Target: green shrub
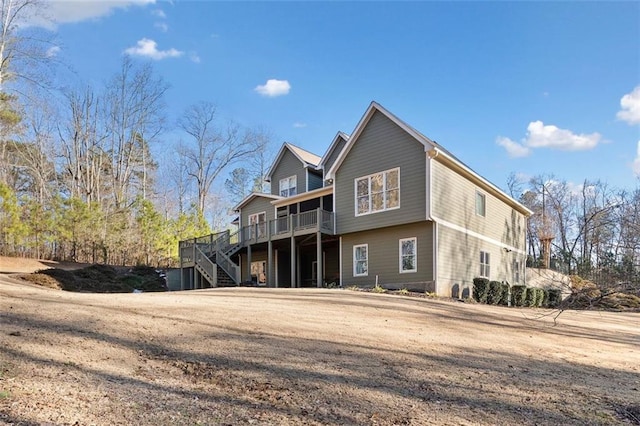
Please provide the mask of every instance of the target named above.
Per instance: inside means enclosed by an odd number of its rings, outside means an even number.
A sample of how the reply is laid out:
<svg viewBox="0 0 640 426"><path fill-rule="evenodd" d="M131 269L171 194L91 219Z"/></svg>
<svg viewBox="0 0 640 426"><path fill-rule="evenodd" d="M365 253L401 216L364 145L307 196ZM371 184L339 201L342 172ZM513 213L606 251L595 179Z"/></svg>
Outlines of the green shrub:
<svg viewBox="0 0 640 426"><path fill-rule="evenodd" d="M478 302L483 303L487 303L487 297L489 289L489 279L477 277L473 279L473 298Z"/></svg>
<svg viewBox="0 0 640 426"><path fill-rule="evenodd" d="M545 299L545 290L541 288L536 288L536 293L535 306L538 307L542 307Z"/></svg>
<svg viewBox="0 0 640 426"><path fill-rule="evenodd" d="M372 288L372 292L377 293L385 293L388 291L385 288L377 284Z"/></svg>
<svg viewBox="0 0 640 426"><path fill-rule="evenodd" d="M548 289L547 292L548 295L547 300L546 306L553 308L558 307L562 299L562 294L560 289Z"/></svg>
<svg viewBox="0 0 640 426"><path fill-rule="evenodd" d="M502 298L503 294L503 287L501 282L497 281L489 281L489 288L487 294L487 303L493 305L497 305Z"/></svg>
<svg viewBox="0 0 640 426"><path fill-rule="evenodd" d="M502 283L502 296L499 302L498 303L499 305L508 306L510 294L509 293L510 288L509 284L505 282L506 283Z"/></svg>
<svg viewBox="0 0 640 426"><path fill-rule="evenodd" d="M535 307L536 299L536 295L537 293L535 288L527 288L523 306L528 307Z"/></svg>
<svg viewBox="0 0 640 426"><path fill-rule="evenodd" d="M511 287L512 302L512 306L520 307L525 305L525 299L527 294L527 290L526 286L520 285L515 285Z"/></svg>

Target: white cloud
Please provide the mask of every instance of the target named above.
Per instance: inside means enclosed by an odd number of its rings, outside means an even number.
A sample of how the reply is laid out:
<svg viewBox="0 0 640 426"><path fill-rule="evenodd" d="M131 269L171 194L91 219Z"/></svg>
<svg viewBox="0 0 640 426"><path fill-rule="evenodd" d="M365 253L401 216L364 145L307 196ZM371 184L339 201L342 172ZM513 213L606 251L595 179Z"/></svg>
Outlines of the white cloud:
<svg viewBox="0 0 640 426"><path fill-rule="evenodd" d="M584 134L576 134L569 130L559 128L553 125L546 125L541 121L535 121L528 124L526 137L520 142L516 142L508 138L500 137L496 138L496 143L506 149L510 157L521 157L529 155L534 148L548 148L569 151L588 150L594 148L602 139L600 133Z"/></svg>
<svg viewBox="0 0 640 426"><path fill-rule="evenodd" d="M625 121L629 124L640 124L640 86L637 86L632 92L623 96L620 101L621 109L617 114L617 119Z"/></svg>
<svg viewBox="0 0 640 426"><path fill-rule="evenodd" d="M151 12L153 16L154 16L161 19L166 19L166 15L164 11L161 9L155 9Z"/></svg>
<svg viewBox="0 0 640 426"><path fill-rule="evenodd" d="M508 138L504 137L498 137L496 141L497 144L505 148L509 156L513 158L521 157L525 157L531 154L531 149L516 142L515 142Z"/></svg>
<svg viewBox="0 0 640 426"><path fill-rule="evenodd" d="M155 24L154 22L154 27L159 29L159 30L163 32L167 32L169 28L168 25L164 22L156 22Z"/></svg>
<svg viewBox="0 0 640 426"><path fill-rule="evenodd" d="M46 50L46 57L50 57L49 58L57 56L57 55L61 50L62 49L58 46L53 46Z"/></svg>
<svg viewBox="0 0 640 426"><path fill-rule="evenodd" d="M640 178L640 141L638 141L637 146L636 158L634 160L632 165L633 171L634 172L636 176Z"/></svg>
<svg viewBox="0 0 640 426"><path fill-rule="evenodd" d="M269 97L275 97L285 95L289 93L291 87L288 81L286 80L268 79L265 85L258 85L254 90L261 95Z"/></svg>
<svg viewBox="0 0 640 426"><path fill-rule="evenodd" d="M196 63L200 63L201 62L201 58L199 56L196 52L190 52L189 54L189 58L192 62Z"/></svg>
<svg viewBox="0 0 640 426"><path fill-rule="evenodd" d="M154 4L156 0L133 0L93 1L71 0L51 0L43 3L45 7L41 14L30 19L27 25L38 26L50 29L54 29L61 24L78 22L93 19L98 19L110 15L117 9L126 9L132 6L145 6L149 4Z"/></svg>
<svg viewBox="0 0 640 426"><path fill-rule="evenodd" d="M143 38L137 42L136 46L125 49L124 53L134 56L148 57L154 60L161 60L163 59L182 56L184 52L172 48L167 50L157 50L157 44L154 40Z"/></svg>
<svg viewBox="0 0 640 426"><path fill-rule="evenodd" d="M299 122L295 122L293 125L294 128L304 128L308 125L305 123Z"/></svg>
<svg viewBox="0 0 640 426"><path fill-rule="evenodd" d="M562 150L586 150L594 148L601 139L601 135L597 133L587 134L575 134L568 130L559 128L553 125L546 125L541 121L536 121L530 123L527 129L527 136L526 145L535 148L543 147L554 148Z"/></svg>

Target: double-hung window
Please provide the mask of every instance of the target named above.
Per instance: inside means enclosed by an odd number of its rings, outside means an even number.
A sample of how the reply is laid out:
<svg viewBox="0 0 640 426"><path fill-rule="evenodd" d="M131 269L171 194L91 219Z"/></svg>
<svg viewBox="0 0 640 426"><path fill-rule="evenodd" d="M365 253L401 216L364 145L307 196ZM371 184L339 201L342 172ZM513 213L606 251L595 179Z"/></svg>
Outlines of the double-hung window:
<svg viewBox="0 0 640 426"><path fill-rule="evenodd" d="M490 255L489 253L484 251L480 251L480 272L479 276L482 277L486 278L490 278Z"/></svg>
<svg viewBox="0 0 640 426"><path fill-rule="evenodd" d="M417 239L415 237L411 238L399 239L399 273L406 273L417 272Z"/></svg>
<svg viewBox="0 0 640 426"><path fill-rule="evenodd" d="M400 207L400 173L399 168L396 168L355 179L355 202L356 216L368 214L388 210L395 209Z"/></svg>
<svg viewBox="0 0 640 426"><path fill-rule="evenodd" d="M518 261L514 261L514 282L517 284L521 283L520 282L520 262Z"/></svg>
<svg viewBox="0 0 640 426"><path fill-rule="evenodd" d="M353 276L368 276L368 246L369 245L365 244L353 246Z"/></svg>
<svg viewBox="0 0 640 426"><path fill-rule="evenodd" d="M475 204L476 208L476 215L480 216L485 217L486 213L486 195L478 191L476 191L476 200Z"/></svg>
<svg viewBox="0 0 640 426"><path fill-rule="evenodd" d="M285 197L293 196L297 194L297 177L298 176L294 175L289 177L281 179L279 182L280 196Z"/></svg>

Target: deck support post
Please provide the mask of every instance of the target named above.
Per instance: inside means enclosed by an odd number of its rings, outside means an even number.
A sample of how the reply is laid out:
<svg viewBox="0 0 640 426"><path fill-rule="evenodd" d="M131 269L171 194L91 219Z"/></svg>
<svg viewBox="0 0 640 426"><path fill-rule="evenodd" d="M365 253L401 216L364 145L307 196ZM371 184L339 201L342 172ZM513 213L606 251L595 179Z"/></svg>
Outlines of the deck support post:
<svg viewBox="0 0 640 426"><path fill-rule="evenodd" d="M296 264L296 249L295 238L292 232L290 248L291 253L290 257L291 271L290 270L291 275L290 280L291 278L291 288L295 288L297 287Z"/></svg>
<svg viewBox="0 0 640 426"><path fill-rule="evenodd" d="M251 244L247 244L247 262L246 269L247 277L247 281L251 281L252 279L251 271L252 253Z"/></svg>
<svg viewBox="0 0 640 426"><path fill-rule="evenodd" d="M317 283L317 287L320 288L323 286L323 267L322 244L322 234L319 230L316 234L317 243L316 246L316 252L317 258L316 265L317 265L316 269L317 277L316 276Z"/></svg>
<svg viewBox="0 0 640 426"><path fill-rule="evenodd" d="M270 237L268 241L267 266L267 287L277 287L277 283L274 283L273 255L273 251L272 242Z"/></svg>

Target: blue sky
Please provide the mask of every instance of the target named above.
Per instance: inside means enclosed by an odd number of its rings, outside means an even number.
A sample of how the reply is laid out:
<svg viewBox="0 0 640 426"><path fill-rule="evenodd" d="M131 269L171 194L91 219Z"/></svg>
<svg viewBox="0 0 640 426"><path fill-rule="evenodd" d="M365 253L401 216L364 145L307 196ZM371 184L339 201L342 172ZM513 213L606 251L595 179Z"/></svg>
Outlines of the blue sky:
<svg viewBox="0 0 640 426"><path fill-rule="evenodd" d="M264 126L272 132L275 152L285 140L322 156L338 130L350 133L373 99L409 124L445 147L480 174L504 189L511 171L526 176L550 174L577 184L586 179L601 179L616 187L634 188L640 175L640 2L288 2L122 1L55 1L50 4L49 14L54 18L59 48L52 53L71 66L82 80L100 83L116 72L125 51L138 61L153 61L154 70L172 86L167 94L169 120L173 121L191 104L203 100L215 102L221 115L249 126ZM160 150L169 150L180 134L169 132Z"/></svg>

